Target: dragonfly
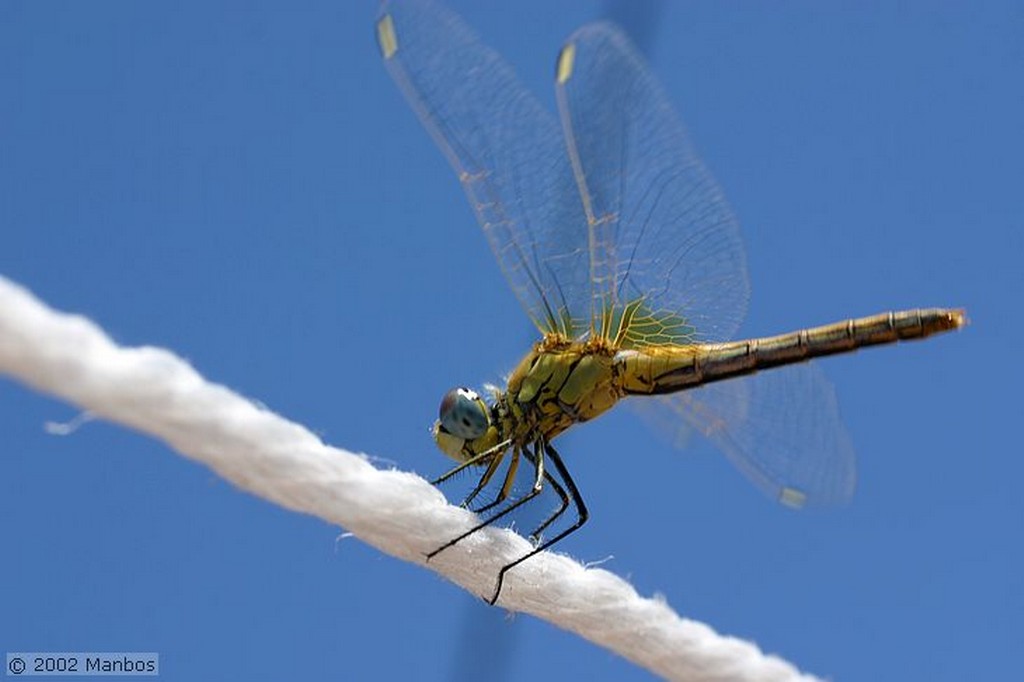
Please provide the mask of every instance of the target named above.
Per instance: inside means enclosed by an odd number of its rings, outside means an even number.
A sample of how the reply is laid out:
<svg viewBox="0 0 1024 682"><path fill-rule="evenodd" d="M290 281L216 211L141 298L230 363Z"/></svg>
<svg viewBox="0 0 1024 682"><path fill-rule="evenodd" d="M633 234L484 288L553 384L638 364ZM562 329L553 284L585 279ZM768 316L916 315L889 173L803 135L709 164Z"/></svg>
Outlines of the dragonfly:
<svg viewBox="0 0 1024 682"><path fill-rule="evenodd" d="M887 312L769 337L732 340L746 313L749 290L745 253L738 224L719 187L693 149L683 123L647 65L621 30L611 23L591 23L572 34L559 53L554 76L559 121L532 96L505 61L453 12L426 0L397 0L385 5L376 25L378 42L388 71L455 171L503 273L540 337L501 386L483 393L459 386L444 394L432 432L436 445L458 465L434 481L437 486L470 467L482 473L462 505L481 515L477 525L428 554L428 559L520 508L548 488L558 496L558 507L531 531L532 551L501 567L489 604L497 603L507 571L578 530L589 518L587 507L553 441L570 427L596 418L624 399L643 404L644 415L677 434L697 431L713 443L766 494L790 507L847 502L856 481L855 456L830 384L811 359L956 330L966 322L962 309L932 308ZM516 493L517 470L524 460L532 469L531 486ZM543 534L570 509L569 521L549 538Z"/></svg>

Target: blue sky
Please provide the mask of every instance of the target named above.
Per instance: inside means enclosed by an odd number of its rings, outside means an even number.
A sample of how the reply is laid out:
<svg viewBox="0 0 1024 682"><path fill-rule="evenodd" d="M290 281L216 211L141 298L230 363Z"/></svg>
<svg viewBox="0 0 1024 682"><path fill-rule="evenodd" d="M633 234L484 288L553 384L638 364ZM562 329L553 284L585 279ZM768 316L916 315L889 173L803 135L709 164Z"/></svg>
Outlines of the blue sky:
<svg viewBox="0 0 1024 682"><path fill-rule="evenodd" d="M1017 3L665 3L650 36L653 65L744 226L753 292L744 334L768 334L896 308L965 305L973 324L960 334L825 361L860 458L859 490L851 506L804 514L773 506L708 447L675 452L624 409L567 436L561 448L594 516L561 550L629 577L643 594L662 593L680 612L781 654L810 672L842 679L1008 679L1024 641L1024 570L1019 347L1024 326L1016 316L1022 286L1024 15ZM332 444L373 454L430 477L448 466L426 433L442 393L454 384L497 381L529 347L534 333L501 276L456 180L379 62L372 34L376 3L7 3L0 6L0 270L56 307L92 316L121 343L166 345L207 375L314 429ZM526 615L507 618L429 572L382 555L333 527L251 498L156 441L93 421L69 437L47 435L43 422L70 420L78 410L0 380L0 534L0 645L6 651L159 651L164 678L451 679L460 671L506 678L646 679L632 664ZM552 109L550 76L557 47L573 29L603 13L599 3L531 3L451 2Z"/></svg>

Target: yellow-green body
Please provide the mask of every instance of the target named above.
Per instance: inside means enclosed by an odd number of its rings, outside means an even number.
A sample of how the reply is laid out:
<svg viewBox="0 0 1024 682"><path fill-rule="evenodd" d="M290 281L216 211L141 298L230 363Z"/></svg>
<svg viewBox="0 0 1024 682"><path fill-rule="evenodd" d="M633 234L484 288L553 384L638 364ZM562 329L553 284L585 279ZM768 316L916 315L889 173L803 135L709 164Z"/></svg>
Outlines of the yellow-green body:
<svg viewBox="0 0 1024 682"><path fill-rule="evenodd" d="M496 392L491 425L483 436L469 442L435 431L435 437L443 450L457 460L489 465L495 456L500 458L509 447L518 448L541 439L549 442L574 424L596 418L614 406L622 398L633 395L662 395L780 365L794 363L825 355L853 351L860 347L925 337L963 326L963 311L946 309L924 309L884 313L776 336L712 344L664 345L618 348L602 338L577 343L551 333L535 345L509 376L505 390Z"/></svg>

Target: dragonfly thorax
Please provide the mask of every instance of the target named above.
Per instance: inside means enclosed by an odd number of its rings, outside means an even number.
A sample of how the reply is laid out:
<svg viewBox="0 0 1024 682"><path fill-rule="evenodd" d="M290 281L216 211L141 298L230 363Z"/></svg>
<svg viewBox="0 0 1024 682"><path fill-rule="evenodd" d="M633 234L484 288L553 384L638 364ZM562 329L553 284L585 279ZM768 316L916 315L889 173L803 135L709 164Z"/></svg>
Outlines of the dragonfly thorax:
<svg viewBox="0 0 1024 682"><path fill-rule="evenodd" d="M522 360L509 377L505 391L494 391L494 401L488 406L481 397L468 389L452 389L442 401L441 417L433 429L435 440L441 450L456 460L467 461L489 452L497 456L509 448L523 448L542 441L550 441L575 423L593 419L609 409L624 395L620 377L621 364L615 362L615 352L603 344L591 342L571 342L553 335L539 342ZM479 463L486 463L491 458L485 457Z"/></svg>

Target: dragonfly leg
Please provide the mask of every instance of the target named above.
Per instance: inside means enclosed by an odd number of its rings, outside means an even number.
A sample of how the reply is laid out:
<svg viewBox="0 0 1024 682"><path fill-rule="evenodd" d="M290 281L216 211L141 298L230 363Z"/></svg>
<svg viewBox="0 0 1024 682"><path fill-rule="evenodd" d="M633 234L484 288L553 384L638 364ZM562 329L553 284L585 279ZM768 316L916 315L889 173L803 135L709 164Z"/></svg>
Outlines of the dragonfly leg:
<svg viewBox="0 0 1024 682"><path fill-rule="evenodd" d="M493 606L499 598L503 586L504 576L509 570L558 542L580 528L589 519L589 514L581 496L575 484L557 451L549 443L543 443L543 449L567 488L576 509L577 519L573 525L537 546L527 554L505 566L499 571L496 589L492 597L487 601ZM539 451L534 453L539 455Z"/></svg>
<svg viewBox="0 0 1024 682"><path fill-rule="evenodd" d="M559 508L539 526L531 532L528 537L534 545L539 543L541 533L552 523L563 514L570 504L570 499L564 488L549 471L543 470L543 479L555 492L559 498L560 502ZM514 458L510 466L502 489L493 501L484 506L472 511L480 514L508 499L518 466L518 458ZM524 449L522 453L530 462L537 466L537 459L528 449Z"/></svg>
<svg viewBox="0 0 1024 682"><path fill-rule="evenodd" d="M496 495L494 500L476 509L471 510L478 514L481 514L504 502L509 496L517 474L520 458L519 460L520 451L516 450L511 460L504 480L502 486ZM482 482L478 488L487 483ZM474 494L479 491L474 491Z"/></svg>
<svg viewBox="0 0 1024 682"><path fill-rule="evenodd" d="M508 448L511 443L510 439L504 441L493 447L466 460L437 478L431 481L432 485L437 486L445 482L468 467L481 464L491 458Z"/></svg>
<svg viewBox="0 0 1024 682"><path fill-rule="evenodd" d="M541 540L541 534L546 528L563 514L570 504L570 499L564 488L550 472L545 471L544 476L544 480L548 483L558 496L560 501L560 505L557 510L542 523L530 533L529 538L536 546ZM527 451L523 454L533 463L535 458Z"/></svg>
<svg viewBox="0 0 1024 682"><path fill-rule="evenodd" d="M427 556L427 561L449 547L453 546L467 537L499 520L520 507L538 495L543 490L544 471L543 454L535 444L533 455L530 459L536 466L536 474L533 486L527 493L516 499L505 508L489 516L475 526L431 552ZM519 453L515 452L517 458ZM494 601L490 602L493 606Z"/></svg>
<svg viewBox="0 0 1024 682"><path fill-rule="evenodd" d="M499 467L504 458L504 452L496 455L492 458L483 474L474 488L463 500L459 505L464 508L470 508L469 506L489 482ZM509 469L513 473L518 466L519 452L517 449L513 454ZM491 503L483 508L489 507L496 503ZM506 486L508 476L506 475ZM472 510L478 513L478 510Z"/></svg>

